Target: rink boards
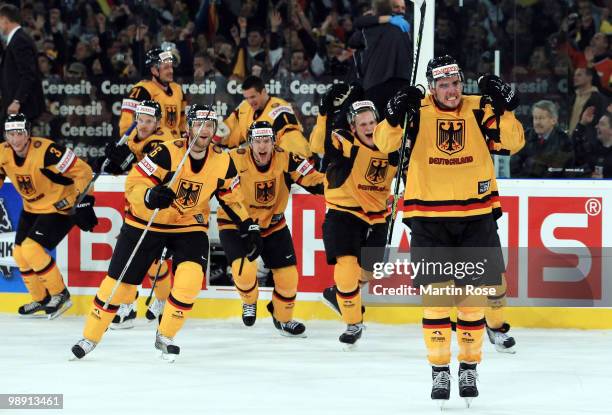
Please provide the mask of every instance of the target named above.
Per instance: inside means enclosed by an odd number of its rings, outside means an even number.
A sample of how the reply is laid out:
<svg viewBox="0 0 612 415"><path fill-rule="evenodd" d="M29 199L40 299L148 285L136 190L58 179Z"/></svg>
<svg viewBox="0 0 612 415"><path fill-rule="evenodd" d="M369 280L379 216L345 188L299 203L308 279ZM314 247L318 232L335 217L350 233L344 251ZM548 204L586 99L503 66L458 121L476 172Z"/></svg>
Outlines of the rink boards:
<svg viewBox="0 0 612 415"><path fill-rule="evenodd" d="M516 326L541 327L612 328L612 259L607 251L612 247L612 182L589 180L498 180L504 216L497 223L506 261L509 300L508 319ZM124 206L124 177L101 177L96 184L96 210L100 223L94 233L85 233L75 228L53 253L73 296L72 315L85 313L108 266L121 225ZM325 263L321 228L325 212L323 197L310 195L295 187L286 212L287 222L292 231L300 277L296 316L305 319L333 319L338 318L319 302L320 291L332 284L333 269ZM0 312L13 312L28 299L25 288L11 258L13 238L21 207L20 197L8 182L0 190L0 274ZM418 297L401 295L375 295L371 291L363 297L368 306L366 320L384 323L418 323L421 317ZM193 313L195 317L212 318L236 317L241 310L233 287L216 285L207 277ZM402 249L409 250L409 230L397 219L393 240ZM262 311L271 294L271 288L261 288ZM212 242L219 242L213 217L209 236ZM376 284L397 286L397 281L378 280ZM141 303L148 294L148 288L141 288Z"/></svg>

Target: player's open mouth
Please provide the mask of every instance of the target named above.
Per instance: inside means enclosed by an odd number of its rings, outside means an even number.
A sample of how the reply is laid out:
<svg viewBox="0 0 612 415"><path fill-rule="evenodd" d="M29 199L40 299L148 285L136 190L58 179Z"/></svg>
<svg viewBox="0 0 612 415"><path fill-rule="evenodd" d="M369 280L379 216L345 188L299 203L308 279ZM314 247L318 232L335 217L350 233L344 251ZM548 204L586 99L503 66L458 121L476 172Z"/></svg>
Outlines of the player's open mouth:
<svg viewBox="0 0 612 415"><path fill-rule="evenodd" d="M366 136L368 139L372 139L374 134L372 133L367 133Z"/></svg>

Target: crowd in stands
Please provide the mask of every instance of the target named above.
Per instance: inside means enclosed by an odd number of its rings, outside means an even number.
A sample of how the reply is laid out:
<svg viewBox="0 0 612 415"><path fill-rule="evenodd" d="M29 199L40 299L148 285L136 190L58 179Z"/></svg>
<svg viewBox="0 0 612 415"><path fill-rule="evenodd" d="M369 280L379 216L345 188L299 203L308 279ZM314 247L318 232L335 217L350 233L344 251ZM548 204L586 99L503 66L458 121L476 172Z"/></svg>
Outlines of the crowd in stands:
<svg viewBox="0 0 612 415"><path fill-rule="evenodd" d="M113 77L127 83L139 81L144 71L144 53L155 44L173 51L179 61L174 78L183 83L201 83L208 79L216 80L219 92L231 80L239 81L252 74L287 85L294 81L328 83L332 79L355 80L354 50L348 46L355 19L371 9L370 1L328 0L55 0L44 1L25 0L12 2L21 8L23 24L37 44L39 68L47 84L90 80L94 83ZM517 114L527 129L528 145L512 162L512 175L520 177L566 176L581 163L586 166L584 151L598 145L598 122L609 113L612 82L610 2L605 0L436 0L435 55L450 54L458 59L468 79L476 79L479 74L494 71L493 50L501 50L502 77L516 85L524 98ZM316 100L319 95L291 96L289 87L283 87L281 96L295 103L301 99ZM538 131L543 112L550 117L552 126L545 135ZM241 98L221 95L217 99L225 100L232 109ZM407 1L406 20L412 24L412 5ZM314 124L311 115L302 120L306 126ZM554 142L546 142L554 129Z"/></svg>

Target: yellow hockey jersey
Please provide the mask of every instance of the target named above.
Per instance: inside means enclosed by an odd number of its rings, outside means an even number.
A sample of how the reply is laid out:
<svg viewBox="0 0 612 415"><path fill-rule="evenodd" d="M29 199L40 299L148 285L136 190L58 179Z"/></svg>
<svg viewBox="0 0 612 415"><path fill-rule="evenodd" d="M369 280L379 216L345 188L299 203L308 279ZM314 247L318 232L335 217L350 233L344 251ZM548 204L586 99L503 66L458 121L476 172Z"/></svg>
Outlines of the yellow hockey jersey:
<svg viewBox="0 0 612 415"><path fill-rule="evenodd" d="M494 213L497 217L502 213L491 154L513 155L524 146L524 134L522 126L512 113L506 111L499 119L499 126L490 105L481 106L481 96L463 96L461 105L454 111L441 110L435 103L432 96L428 95L422 101L416 138L413 142L408 169L406 189L404 195L404 218L429 218L454 220ZM385 121L377 126L374 142L383 151L393 151L399 148L402 134L388 134L393 131L401 131L401 127L392 127Z"/></svg>
<svg viewBox="0 0 612 415"><path fill-rule="evenodd" d="M364 144L357 136L346 130L331 130L331 125L327 125L325 136L325 155L330 161L326 172L325 185L325 198L327 208L349 212L370 224L383 223L390 212L387 205L391 184L397 169L397 151L390 154L383 152L376 148L371 148ZM401 139L401 131L387 131L391 139ZM319 126L327 124L327 117L320 115L317 122Z"/></svg>
<svg viewBox="0 0 612 415"><path fill-rule="evenodd" d="M294 182L313 194L323 194L323 187L324 175L316 170L310 161L299 156L289 153L276 146L270 164L266 169L257 166L253 158L251 147L235 149L229 153L235 164L240 176L241 188L250 217L260 225L263 237L283 228L286 224L284 214L288 201L291 186ZM236 224L221 205L217 213L218 229L237 229Z"/></svg>
<svg viewBox="0 0 612 415"><path fill-rule="evenodd" d="M270 97L263 110L255 112L245 99L239 106L234 110L224 122L230 130L230 134L222 143L230 148L238 147L242 143L246 141L248 129L254 121L268 121L273 127L276 136L277 144L286 151L299 155L305 158L309 158L312 154L309 148L308 142L303 133L303 129L296 116L290 104L282 99L275 97Z"/></svg>
<svg viewBox="0 0 612 415"><path fill-rule="evenodd" d="M163 127L161 127L144 140L139 139L135 128L128 138L127 145L135 156L137 161L139 161L143 159L145 155L149 153L162 142L173 141L176 139L169 130Z"/></svg>
<svg viewBox="0 0 612 415"><path fill-rule="evenodd" d="M216 146L210 145L203 160L195 160L188 156L171 189L176 193L176 198L169 208L160 210L152 223L151 230L161 232L176 233L198 231L207 231L210 211L209 201L214 194L220 202L225 203L241 222L249 217L244 204L236 169L229 155ZM185 139L161 143L132 168L126 179L126 195L129 205L124 221L132 226L144 229L153 212L144 205L144 197L148 188L168 183L176 170L187 149Z"/></svg>
<svg viewBox="0 0 612 415"><path fill-rule="evenodd" d="M119 122L119 132L122 136L125 132L134 121L134 113L138 104L144 100L155 100L161 105L162 113L161 126L167 128L176 139L181 138L181 133L186 132L185 104L186 105L182 90L179 84L171 81L168 92L161 88L158 84L151 80L143 80L134 85L130 92L129 96L122 101L121 114Z"/></svg>
<svg viewBox="0 0 612 415"><path fill-rule="evenodd" d="M28 151L25 158L19 158L7 142L0 145L0 188L4 180L8 176L23 199L23 209L28 212L36 214L58 213L67 214L79 195L87 186L92 177L92 169L88 164L78 158L72 150L57 144L47 138L32 137Z"/></svg>

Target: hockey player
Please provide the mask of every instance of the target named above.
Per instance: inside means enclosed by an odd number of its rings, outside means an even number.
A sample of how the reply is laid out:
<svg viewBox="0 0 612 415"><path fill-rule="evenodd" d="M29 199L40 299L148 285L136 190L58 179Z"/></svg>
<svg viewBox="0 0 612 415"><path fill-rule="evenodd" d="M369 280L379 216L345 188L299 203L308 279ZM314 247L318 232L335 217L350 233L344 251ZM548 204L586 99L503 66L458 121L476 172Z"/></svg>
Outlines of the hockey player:
<svg viewBox="0 0 612 415"><path fill-rule="evenodd" d="M247 134L249 147L231 150L230 154L239 172L241 186L250 215L261 226L263 246L261 254L266 267L272 270L275 287L268 308L273 317L273 322L281 335L305 337L305 325L292 319L298 282L298 275L292 238L285 221L284 212L287 206L291 186L294 182L312 193L322 194L324 176L316 170L308 160L285 151L275 145L275 135L271 124L266 121L255 121L250 127ZM220 231L220 239L232 271L235 284L243 301L242 320L247 327L255 324L258 293L256 256L248 251L248 246L241 237L239 229L231 215L222 203L216 215Z"/></svg>
<svg viewBox="0 0 612 415"><path fill-rule="evenodd" d="M112 142L107 145L105 153L109 161L105 171L115 175L123 174L131 168L133 161L140 162L146 154L151 152L162 142L171 141L175 139L169 130L161 125L162 119L162 110L160 104L153 100L144 100L137 105L134 112L135 116L136 127L129 137L127 143L118 146ZM150 305L146 313L146 318L150 321L157 319L163 309L171 288L169 261L163 261L161 266L157 260L151 264L147 274L152 281L157 276L155 287L155 299ZM124 329L133 328L136 316L137 302L121 305L110 327L114 329Z"/></svg>
<svg viewBox="0 0 612 415"><path fill-rule="evenodd" d="M486 265L483 275L474 274L470 277L453 274L419 274L413 281L414 286L438 289L461 288L446 296L424 295L423 331L432 370L433 384L431 398L444 403L450 396L450 350L451 332L450 313L452 305L458 308L457 334L459 346L459 396L466 398L467 404L478 395L476 366L481 360L481 350L485 324L484 311L487 300L466 293L465 286L495 286L501 284L504 266L497 229L496 220L501 214L494 169L490 153L513 154L524 145L523 127L511 111L518 105L518 99L510 87L497 77L489 76L479 84L482 94L491 97L493 105L487 104L482 96L462 96L463 74L455 60L447 55L430 60L426 72L430 95L423 97L420 88L409 87L399 92L387 105L387 121L380 124L374 138L375 145L383 151L397 150L402 143L398 136L386 133L392 131L400 131L405 115L409 114L411 119L410 134L413 138L404 199L404 221L411 229L411 262L471 262L484 261Z"/></svg>
<svg viewBox="0 0 612 415"><path fill-rule="evenodd" d="M161 126L167 128L177 140L185 130L185 102L181 86L173 81L175 59L171 51L163 50L159 48L153 48L145 54L145 64L147 75L151 79L145 79L134 85L128 97L123 99L119 124L119 132L122 136L132 123L135 109L139 103L145 100L155 100L161 105L162 113Z"/></svg>
<svg viewBox="0 0 612 415"><path fill-rule="evenodd" d="M363 320L360 287L360 281L366 280L375 262L381 260L384 253L389 212L387 206L391 182L397 168L397 151L390 154L378 150L374 144L375 129L378 122L378 115L372 101L357 101L350 104L347 117L350 130L334 129L332 121L327 115L319 115L314 134L324 134L324 145L325 157L330 161L326 171L325 198L328 209L323 226L323 239L328 263L334 265L334 279L336 287L336 302L348 329L338 339L349 348L360 339L363 329ZM338 97L325 97L322 114L328 114L333 101L338 102L345 92L331 90L328 94L339 93ZM401 137L401 132L390 131L389 134Z"/></svg>
<svg viewBox="0 0 612 415"><path fill-rule="evenodd" d="M77 157L71 150L57 144L48 139L30 136L30 123L22 113L8 115L4 125L5 137L6 142L0 146L0 188L6 177L9 177L18 193L22 196L23 206L16 234L13 256L23 277L24 283L33 301L18 308L18 313L23 316L47 315L51 319L60 315L71 306L70 295L55 261L45 250L54 250L74 225L86 231L91 231L98 222L93 209L94 197L89 195L85 197L71 215L71 211L78 196L87 186L92 177L92 171L89 165Z"/></svg>
<svg viewBox="0 0 612 415"><path fill-rule="evenodd" d="M221 144L231 148L237 147L247 140L248 129L254 121L267 121L272 125L277 138L277 145L286 151L308 159L311 155L307 139L303 136L303 129L296 116L291 105L283 99L269 95L262 79L255 76L248 76L242 84L242 92L244 99L240 104L229 116L224 122L229 130L229 135L223 138Z"/></svg>
<svg viewBox="0 0 612 415"><path fill-rule="evenodd" d="M133 301L136 291L152 261L158 257L163 247L167 247L173 255L174 285L164 307L163 315L156 334L155 347L162 351L162 357L170 361L176 358L180 351L173 339L183 325L191 310L201 287L208 258L208 238L209 200L213 195L226 204L240 225L241 233L249 244L248 250L258 255L259 226L250 219L242 200L236 168L229 155L210 143L217 126L217 116L209 106L193 105L188 114L188 139L161 143L132 169L126 180L126 194L129 206L111 261L108 274L102 282L87 317L82 339L71 349L76 358L82 358L98 344L121 303ZM155 209L159 211L129 266L122 281L117 281ZM178 167L193 140L193 144L183 167L179 171ZM165 185L176 175L171 188ZM109 296L117 284L114 297Z"/></svg>

